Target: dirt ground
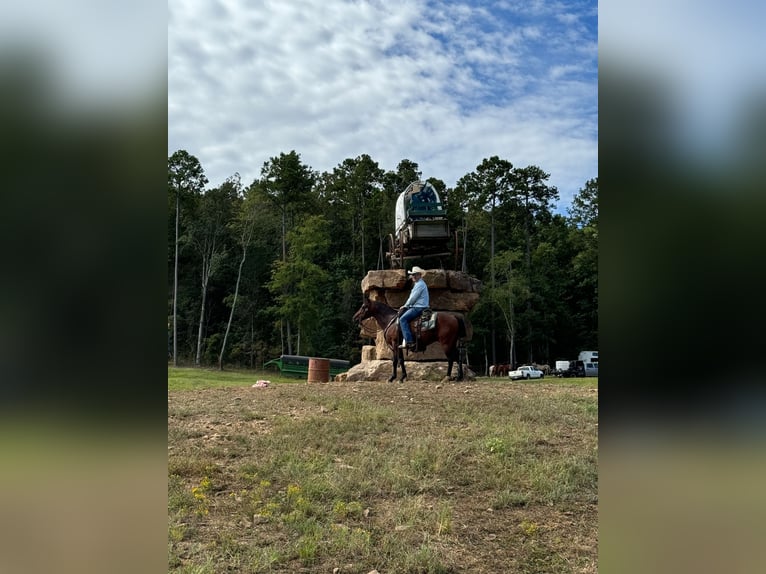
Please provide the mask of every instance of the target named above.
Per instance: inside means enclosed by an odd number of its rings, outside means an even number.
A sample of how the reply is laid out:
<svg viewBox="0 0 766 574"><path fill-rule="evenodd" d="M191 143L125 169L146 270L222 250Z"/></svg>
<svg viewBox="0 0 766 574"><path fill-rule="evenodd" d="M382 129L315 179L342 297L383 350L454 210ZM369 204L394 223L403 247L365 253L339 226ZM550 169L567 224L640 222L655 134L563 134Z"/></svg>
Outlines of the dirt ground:
<svg viewBox="0 0 766 574"><path fill-rule="evenodd" d="M597 573L598 536L597 487L597 381L516 383L483 379L467 383L408 382L404 384L372 382L314 384L273 384L266 388L236 387L168 392L169 516L169 571L176 572L378 572L544 573ZM252 474L268 481L272 499L285 505L284 489L294 482L313 492L312 518L314 530L325 520L330 523L333 500L360 500L365 514L347 518L348 527L364 532L371 541L365 548L342 548L320 539L313 555L298 546L306 530L291 529L286 520L253 518L251 505L245 512L237 494L254 490ZM202 513L189 494L208 476L213 484ZM405 559L380 549L388 544L420 549ZM347 466L356 479L319 488L324 478L339 476ZM402 518L406 505L417 506L409 522ZM436 529L431 525L438 510L447 515ZM378 451L381 459L372 461L369 453ZM268 566L262 556L271 551Z"/></svg>

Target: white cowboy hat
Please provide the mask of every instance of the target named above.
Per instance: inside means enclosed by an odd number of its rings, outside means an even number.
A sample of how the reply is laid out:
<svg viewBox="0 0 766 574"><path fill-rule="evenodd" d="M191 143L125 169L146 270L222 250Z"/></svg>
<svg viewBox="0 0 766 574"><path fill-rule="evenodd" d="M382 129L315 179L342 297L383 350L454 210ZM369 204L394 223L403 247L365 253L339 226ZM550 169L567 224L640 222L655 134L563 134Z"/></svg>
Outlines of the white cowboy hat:
<svg viewBox="0 0 766 574"><path fill-rule="evenodd" d="M419 274L421 275L425 273L425 271L419 267L417 266L413 266L412 270L408 272L408 275Z"/></svg>

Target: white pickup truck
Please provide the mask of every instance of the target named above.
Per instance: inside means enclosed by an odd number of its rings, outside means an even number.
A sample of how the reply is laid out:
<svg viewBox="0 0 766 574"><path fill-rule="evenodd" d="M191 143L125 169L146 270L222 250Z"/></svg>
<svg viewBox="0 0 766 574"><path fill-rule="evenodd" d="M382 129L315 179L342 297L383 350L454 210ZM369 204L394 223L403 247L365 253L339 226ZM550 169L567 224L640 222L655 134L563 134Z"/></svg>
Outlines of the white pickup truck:
<svg viewBox="0 0 766 574"><path fill-rule="evenodd" d="M538 370L531 366L524 365L519 367L515 370L509 371L509 377L513 380L520 379L524 379L543 378L543 371Z"/></svg>

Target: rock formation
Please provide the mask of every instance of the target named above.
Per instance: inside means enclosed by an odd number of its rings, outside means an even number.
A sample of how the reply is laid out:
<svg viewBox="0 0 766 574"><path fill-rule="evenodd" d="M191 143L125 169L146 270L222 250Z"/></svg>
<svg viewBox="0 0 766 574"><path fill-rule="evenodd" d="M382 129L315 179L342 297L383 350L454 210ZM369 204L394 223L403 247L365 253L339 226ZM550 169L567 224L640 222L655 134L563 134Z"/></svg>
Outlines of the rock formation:
<svg viewBox="0 0 766 574"><path fill-rule="evenodd" d="M460 316L464 319L468 333L466 338L470 339L472 335L472 328L467 315L478 301L482 285L479 280L461 272L438 269L431 269L424 272L423 279L429 288L430 306L433 311L449 312ZM362 337L375 338L375 345L365 345L362 350L362 363L352 368L348 373L348 380L386 380L391 373L392 351L388 348L374 319L367 319L362 324ZM363 295L396 308L402 306L409 295L413 283L404 269L369 271L361 283ZM423 353L405 352L405 362L409 365L415 363L430 363L434 372L430 377L422 367L417 378L429 379L440 378L446 373L447 358L438 342L429 345ZM416 372L408 367L411 380ZM457 372L456 364L453 368L453 377ZM387 371L382 362L388 365Z"/></svg>

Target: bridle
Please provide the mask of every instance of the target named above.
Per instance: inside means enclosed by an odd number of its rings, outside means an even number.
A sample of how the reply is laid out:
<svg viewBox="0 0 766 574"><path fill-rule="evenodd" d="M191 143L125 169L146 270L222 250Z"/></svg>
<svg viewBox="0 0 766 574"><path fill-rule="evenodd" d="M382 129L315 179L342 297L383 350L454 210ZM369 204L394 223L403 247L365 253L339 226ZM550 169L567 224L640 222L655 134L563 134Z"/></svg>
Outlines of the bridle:
<svg viewBox="0 0 766 574"><path fill-rule="evenodd" d="M383 337L387 342L387 332L392 325L398 320L399 316L395 313L391 319L383 330ZM364 319L365 320L374 316L375 315L370 314L366 317L361 317L357 320L360 324ZM396 352L396 343L392 344L388 344L388 346L392 351ZM370 305L365 303L364 308L364 312L366 313L370 311Z"/></svg>

